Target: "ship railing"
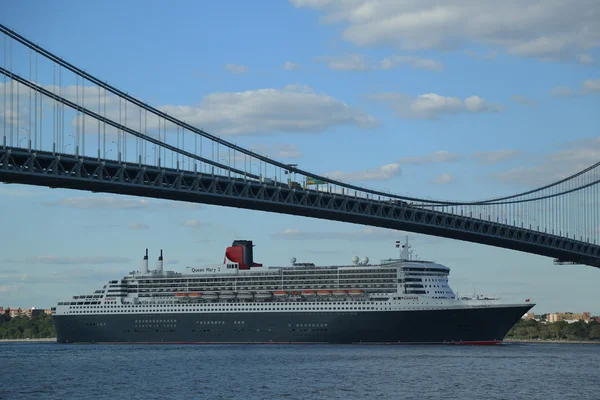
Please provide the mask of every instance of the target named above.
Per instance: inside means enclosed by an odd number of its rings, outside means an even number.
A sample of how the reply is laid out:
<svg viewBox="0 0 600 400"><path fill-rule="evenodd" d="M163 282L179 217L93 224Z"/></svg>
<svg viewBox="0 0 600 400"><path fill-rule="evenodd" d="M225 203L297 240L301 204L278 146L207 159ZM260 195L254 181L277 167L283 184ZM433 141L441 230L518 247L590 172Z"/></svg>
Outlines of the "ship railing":
<svg viewBox="0 0 600 400"><path fill-rule="evenodd" d="M456 298L460 300L483 300L496 301L500 300L500 297L496 295L490 294L475 293L469 294L461 294L457 293Z"/></svg>

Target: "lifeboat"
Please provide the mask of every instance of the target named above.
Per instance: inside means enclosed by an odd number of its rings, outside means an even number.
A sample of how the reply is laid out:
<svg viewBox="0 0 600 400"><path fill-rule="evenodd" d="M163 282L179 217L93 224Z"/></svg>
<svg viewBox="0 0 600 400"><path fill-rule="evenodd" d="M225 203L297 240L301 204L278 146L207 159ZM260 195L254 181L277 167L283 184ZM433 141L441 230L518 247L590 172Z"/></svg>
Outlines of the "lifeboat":
<svg viewBox="0 0 600 400"><path fill-rule="evenodd" d="M364 290L350 290L349 292L350 296L357 297L363 296L365 294Z"/></svg>
<svg viewBox="0 0 600 400"><path fill-rule="evenodd" d="M288 296L288 292L284 291L274 291L273 293L276 298L281 298L286 297Z"/></svg>
<svg viewBox="0 0 600 400"><path fill-rule="evenodd" d="M347 291L345 290L334 290L333 292L334 296L338 297L342 297L347 295Z"/></svg>
<svg viewBox="0 0 600 400"><path fill-rule="evenodd" d="M291 294L293 296L298 296L302 294L300 291L292 291Z"/></svg>
<svg viewBox="0 0 600 400"><path fill-rule="evenodd" d="M220 298L226 300L232 299L235 298L235 293L233 292L221 292L220 294Z"/></svg>
<svg viewBox="0 0 600 400"><path fill-rule="evenodd" d="M186 293L178 292L177 294L176 292L174 296L177 297L188 297L188 294Z"/></svg>
<svg viewBox="0 0 600 400"><path fill-rule="evenodd" d="M271 298L273 294L269 291L258 291L255 295L256 298L259 299L264 299Z"/></svg>
<svg viewBox="0 0 600 400"><path fill-rule="evenodd" d="M327 296L331 295L331 291L329 290L319 290L318 292L317 290L317 295L320 296Z"/></svg>
<svg viewBox="0 0 600 400"><path fill-rule="evenodd" d="M202 293L200 292L191 292L190 294L189 292L189 297L192 298L198 298L202 296Z"/></svg>
<svg viewBox="0 0 600 400"><path fill-rule="evenodd" d="M205 292L203 296L204 299L211 300L217 299L219 296L220 295L216 292Z"/></svg>
<svg viewBox="0 0 600 400"><path fill-rule="evenodd" d="M302 295L307 297L309 296L313 296L317 293L313 290L303 290L302 293Z"/></svg>
<svg viewBox="0 0 600 400"><path fill-rule="evenodd" d="M253 294L250 292L239 292L237 297L239 298L237 299L251 299L253 298Z"/></svg>

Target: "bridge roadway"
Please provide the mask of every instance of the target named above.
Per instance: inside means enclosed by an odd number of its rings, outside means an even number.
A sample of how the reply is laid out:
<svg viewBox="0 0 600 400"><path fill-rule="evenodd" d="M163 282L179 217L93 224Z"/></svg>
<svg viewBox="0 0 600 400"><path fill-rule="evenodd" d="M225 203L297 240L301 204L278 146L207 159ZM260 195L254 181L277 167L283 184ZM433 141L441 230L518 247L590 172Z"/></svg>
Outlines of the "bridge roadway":
<svg viewBox="0 0 600 400"><path fill-rule="evenodd" d="M428 209L407 203L393 204L386 200L362 198L348 194L333 193L293 187L281 182L267 183L248 177L234 177L146 165L47 152L34 152L18 148L0 147L0 181L4 182L130 195L218 205L347 222L426 234L495 246L554 258L566 263L584 264L600 268L600 246L555 235L485 220Z"/></svg>

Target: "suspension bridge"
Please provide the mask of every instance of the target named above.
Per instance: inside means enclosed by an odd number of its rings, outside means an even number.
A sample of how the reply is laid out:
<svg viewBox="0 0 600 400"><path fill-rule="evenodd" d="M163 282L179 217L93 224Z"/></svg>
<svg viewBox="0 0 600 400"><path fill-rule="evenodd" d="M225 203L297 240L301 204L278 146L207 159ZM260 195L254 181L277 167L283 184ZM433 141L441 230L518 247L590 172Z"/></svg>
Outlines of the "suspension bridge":
<svg viewBox="0 0 600 400"><path fill-rule="evenodd" d="M600 267L600 162L555 183L510 196L469 202L434 200L392 194L343 182L283 163L234 144L185 122L118 89L57 56L1 24L2 41L0 127L0 181L4 182L130 195L218 205L340 221L414 232L495 246L554 258L555 264L580 264Z"/></svg>

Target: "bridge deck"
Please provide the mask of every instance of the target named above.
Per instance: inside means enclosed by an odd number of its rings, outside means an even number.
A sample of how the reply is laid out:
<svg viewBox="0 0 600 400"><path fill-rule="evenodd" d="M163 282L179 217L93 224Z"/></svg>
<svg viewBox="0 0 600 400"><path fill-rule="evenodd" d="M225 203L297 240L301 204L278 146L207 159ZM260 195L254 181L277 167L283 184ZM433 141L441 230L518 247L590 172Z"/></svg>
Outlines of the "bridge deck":
<svg viewBox="0 0 600 400"><path fill-rule="evenodd" d="M367 199L344 194L296 188L280 183L266 184L248 177L210 174L151 166L44 152L31 152L24 149L0 148L0 180L4 182L111 193L211 204L333 220L415 232L484 244L556 258L561 261L600 267L600 246L551 234L490 221L428 209L403 202L396 204L376 199Z"/></svg>

